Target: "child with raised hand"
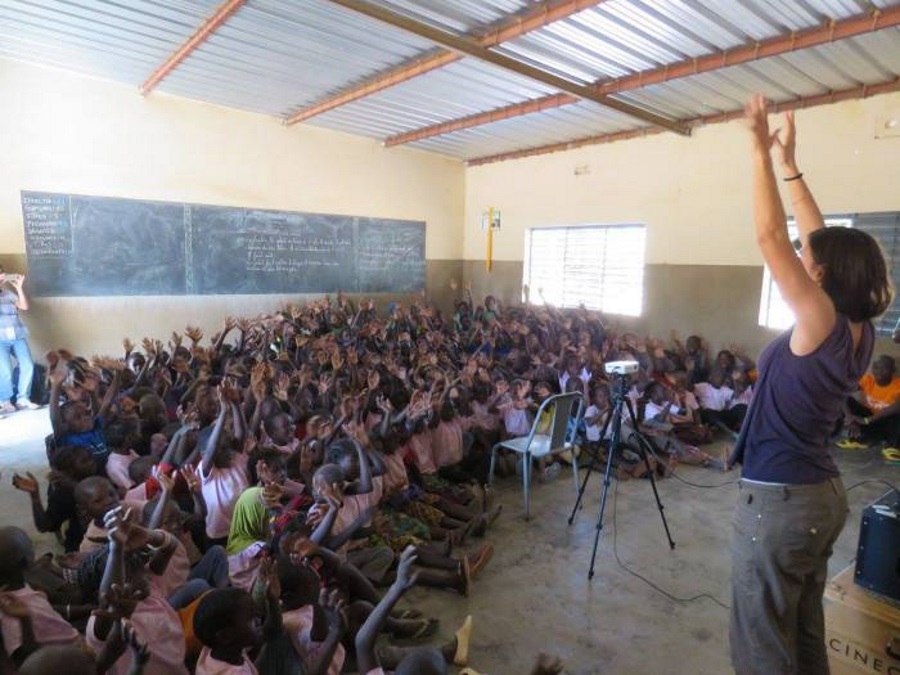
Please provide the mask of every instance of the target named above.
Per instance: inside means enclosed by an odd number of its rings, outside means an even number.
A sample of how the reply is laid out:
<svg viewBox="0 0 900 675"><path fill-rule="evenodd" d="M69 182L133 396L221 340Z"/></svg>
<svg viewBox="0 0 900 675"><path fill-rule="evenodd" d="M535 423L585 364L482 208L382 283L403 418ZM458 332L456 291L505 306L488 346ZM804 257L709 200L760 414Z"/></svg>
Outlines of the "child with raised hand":
<svg viewBox="0 0 900 675"><path fill-rule="evenodd" d="M647 400L644 410L644 417L642 423L645 429L650 432L651 437L657 440L662 451L675 457L679 461L690 465L709 466L725 469L724 462L703 452L694 445L683 442L674 433L674 421L680 419L677 415L678 407L665 387L657 381L651 381L645 389L644 396Z"/></svg>
<svg viewBox="0 0 900 675"><path fill-rule="evenodd" d="M129 436L125 423L119 422L108 424L104 431L104 436L110 452L106 464L106 474L113 483L119 489L120 495L123 495L135 485L129 476L128 467L139 455L128 446Z"/></svg>
<svg viewBox="0 0 900 675"><path fill-rule="evenodd" d="M240 419L241 415L230 394L231 389L230 385L224 384L218 388L219 410L213 426L203 445L199 447L201 452L200 473L202 494L207 508L206 523L206 534L211 544L225 545L227 542L234 506L241 494L250 484L247 468L247 457L245 453L233 450L232 443L222 438L227 416L231 416L236 428L241 424ZM242 434L235 433L234 442L241 442ZM206 402L201 404L203 411L207 412L210 405ZM201 430L198 445L205 434ZM207 397L213 395L211 390Z"/></svg>
<svg viewBox="0 0 900 675"><path fill-rule="evenodd" d="M224 549L219 546L209 547L201 556L184 527L185 517L172 497L175 483L175 478L157 469L154 474L161 490L158 497L143 506L142 521L148 529L162 529L172 535L175 541L175 547L165 575L151 577L151 583L156 584L161 592L175 609L180 609L188 605L210 589L223 587L228 584L228 565ZM189 555L188 546L193 555Z"/></svg>
<svg viewBox="0 0 900 675"><path fill-rule="evenodd" d="M103 426L117 391L119 379L117 374L95 416L92 416L91 409L81 401L71 400L60 406L60 401L63 384L69 375L68 368L59 364L59 355L54 353L56 358L51 360L51 369L48 376L51 384L50 405L50 417L55 439L57 445L71 445L85 447L97 461L99 469L104 470L109 451L103 433Z"/></svg>
<svg viewBox="0 0 900 675"><path fill-rule="evenodd" d="M321 659L323 652L331 651L328 639L334 626L334 621L337 617L335 612L328 610L339 592L335 589L322 588L320 577L312 568L303 563L293 564L288 556L279 556L277 567L281 589L282 618L285 631L294 649L310 673ZM346 653L344 646L339 642L333 651L327 669L328 675L338 675L342 670Z"/></svg>
<svg viewBox="0 0 900 675"><path fill-rule="evenodd" d="M256 611L251 595L242 589L231 588L212 591L201 599L194 617L194 633L204 645L196 667L195 675L256 675L261 672L267 675L286 675L304 672L300 659L286 643L280 607L281 588L273 565L268 564L261 579L265 589L265 620L261 636L254 627ZM340 604L329 608L329 628L319 657L310 663L305 672L309 675L323 675L327 672L339 643L343 628L340 616ZM258 650L259 654L254 663L246 653Z"/></svg>
<svg viewBox="0 0 900 675"><path fill-rule="evenodd" d="M74 494L76 502L80 510L87 515L89 521L78 550L83 554L89 553L104 547L107 540L108 532L106 528L104 518L107 513L120 505L120 501L117 490L108 479L98 476L93 476L80 481L76 486Z"/></svg>
<svg viewBox="0 0 900 675"><path fill-rule="evenodd" d="M379 603L375 607L358 632L355 641L358 668L360 673L366 675L384 675L385 672L375 653L375 643L390 615L392 609L408 589L415 585L419 573L412 570L417 557L413 547L409 547L401 554L395 580ZM444 675L447 671L447 658L440 650L432 648L413 649L401 659L394 671L395 674L418 675ZM464 665L468 652L468 642L471 629L470 617L457 634L458 647L454 652L453 656L459 659L457 664Z"/></svg>
<svg viewBox="0 0 900 675"><path fill-rule="evenodd" d="M86 448L75 446L65 446L56 450L51 466L50 478L47 488L47 505L46 510L41 501L39 483L36 477L29 472L24 476L13 474L12 483L15 488L29 495L35 527L41 532L56 532L67 524L64 534L64 548L67 553L77 551L84 535L85 526L76 508L75 487L79 481L95 475L97 471L96 462Z"/></svg>
<svg viewBox="0 0 900 675"><path fill-rule="evenodd" d="M162 530L150 530L135 523L130 509L119 507L109 512L104 520L109 540L108 549L93 554L98 562L105 556L104 572L99 587L100 610L96 611L88 622L86 636L89 645L98 652L109 639L117 619L129 618L133 624L137 638L149 646L150 651L147 672L156 675L187 675L187 670L184 665L185 651L185 639L180 619L156 584L149 583L146 572L159 576L164 575L176 546L173 536ZM130 664L123 655L108 670L115 675L126 675Z"/></svg>

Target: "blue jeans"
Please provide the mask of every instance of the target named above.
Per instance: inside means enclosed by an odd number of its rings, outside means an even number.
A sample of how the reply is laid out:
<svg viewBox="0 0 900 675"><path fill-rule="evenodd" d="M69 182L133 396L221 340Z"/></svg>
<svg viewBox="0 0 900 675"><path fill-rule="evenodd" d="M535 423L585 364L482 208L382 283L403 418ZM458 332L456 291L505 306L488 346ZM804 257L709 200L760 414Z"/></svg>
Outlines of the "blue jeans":
<svg viewBox="0 0 900 675"><path fill-rule="evenodd" d="M0 403L13 400L13 384L12 380L13 370L10 354L14 353L19 369L16 391L17 398L22 401L29 401L34 370L34 363L27 342L24 338L13 340L0 340Z"/></svg>

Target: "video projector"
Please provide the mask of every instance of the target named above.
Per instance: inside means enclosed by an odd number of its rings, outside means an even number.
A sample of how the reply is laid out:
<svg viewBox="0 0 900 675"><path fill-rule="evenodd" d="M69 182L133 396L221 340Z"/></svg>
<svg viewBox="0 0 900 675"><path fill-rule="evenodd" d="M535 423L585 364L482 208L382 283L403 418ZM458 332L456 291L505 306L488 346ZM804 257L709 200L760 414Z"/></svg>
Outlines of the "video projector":
<svg viewBox="0 0 900 675"><path fill-rule="evenodd" d="M605 363L604 366L605 372L610 375L629 375L638 372L639 368L639 364L637 361L623 360L621 361L613 361Z"/></svg>

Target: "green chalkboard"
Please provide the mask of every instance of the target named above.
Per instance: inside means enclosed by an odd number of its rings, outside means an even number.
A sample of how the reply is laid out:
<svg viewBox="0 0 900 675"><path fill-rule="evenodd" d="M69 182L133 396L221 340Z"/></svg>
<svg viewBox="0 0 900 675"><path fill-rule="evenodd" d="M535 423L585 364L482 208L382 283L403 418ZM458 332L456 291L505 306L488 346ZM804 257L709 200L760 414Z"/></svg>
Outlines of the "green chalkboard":
<svg viewBox="0 0 900 675"><path fill-rule="evenodd" d="M411 293L425 288L425 222L421 222L76 195L23 191L21 195L31 294L38 296L75 296L316 293L326 292Z"/></svg>

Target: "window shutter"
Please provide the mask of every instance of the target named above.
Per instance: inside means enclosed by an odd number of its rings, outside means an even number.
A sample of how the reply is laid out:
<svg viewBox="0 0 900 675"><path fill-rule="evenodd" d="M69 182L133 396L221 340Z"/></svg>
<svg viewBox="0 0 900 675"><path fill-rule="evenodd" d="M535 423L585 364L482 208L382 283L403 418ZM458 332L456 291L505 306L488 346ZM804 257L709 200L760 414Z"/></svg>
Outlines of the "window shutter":
<svg viewBox="0 0 900 675"><path fill-rule="evenodd" d="M542 289L545 301L560 307L576 307L582 304L589 309L610 313L637 316L642 312L645 235L645 226L637 225L610 226L586 226L535 228L529 231L525 269L525 281L530 286L532 298L539 301L538 289Z"/></svg>
<svg viewBox="0 0 900 675"><path fill-rule="evenodd" d="M860 214L856 217L855 226L876 238L883 251L889 268L895 292L900 286L900 212L884 212L878 213ZM900 318L900 305L895 294L894 300L891 306L883 316L875 321L876 334L880 336L891 336L894 328Z"/></svg>

